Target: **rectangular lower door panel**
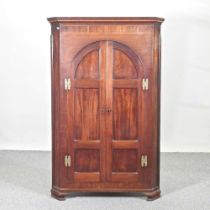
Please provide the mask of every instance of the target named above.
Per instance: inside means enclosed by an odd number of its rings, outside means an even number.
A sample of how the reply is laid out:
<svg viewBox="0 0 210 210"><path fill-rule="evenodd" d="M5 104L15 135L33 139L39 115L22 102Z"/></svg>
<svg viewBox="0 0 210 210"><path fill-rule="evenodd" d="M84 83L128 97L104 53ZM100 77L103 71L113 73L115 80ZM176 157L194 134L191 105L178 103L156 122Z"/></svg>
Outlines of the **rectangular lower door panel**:
<svg viewBox="0 0 210 210"><path fill-rule="evenodd" d="M74 160L75 160L74 164L74 168L75 172L99 172L100 170L100 151L96 149L76 149L75 152Z"/></svg>
<svg viewBox="0 0 210 210"><path fill-rule="evenodd" d="M137 172L138 165L137 167L138 161L138 150L134 149L113 149L112 158L113 158L112 165L112 171L115 172Z"/></svg>

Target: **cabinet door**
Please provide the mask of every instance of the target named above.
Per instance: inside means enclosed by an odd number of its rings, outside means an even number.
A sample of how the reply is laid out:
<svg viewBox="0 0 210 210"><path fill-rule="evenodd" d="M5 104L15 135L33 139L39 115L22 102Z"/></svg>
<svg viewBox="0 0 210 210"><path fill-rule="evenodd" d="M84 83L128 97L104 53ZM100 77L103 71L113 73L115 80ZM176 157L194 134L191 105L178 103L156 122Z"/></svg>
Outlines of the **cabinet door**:
<svg viewBox="0 0 210 210"><path fill-rule="evenodd" d="M142 141L144 133L144 114L145 100L142 89L143 67L141 60L130 48L120 43L112 41L100 41L88 45L78 52L73 60L71 70L71 90L68 96L68 120L70 134L69 149L72 160L72 164L68 171L68 179L73 182L135 182L137 183L142 182L141 157L144 154Z"/></svg>
<svg viewBox="0 0 210 210"><path fill-rule="evenodd" d="M104 76L105 66L104 64L105 56L104 42L96 42L85 47L80 50L72 61L71 74L71 89L68 100L69 127L70 133L69 148L71 156L71 166L68 171L68 179L73 182L100 182L104 180L104 166L105 148L104 144L105 136L105 117L104 113L105 101L105 80Z"/></svg>
<svg viewBox="0 0 210 210"><path fill-rule="evenodd" d="M141 178L141 141L143 137L143 121L142 104L143 106L142 97L142 88L141 83L143 75L143 69L141 61L135 53L128 47L122 44L115 42L109 42L108 56L109 64L107 69L106 98L107 106L110 111L107 115L107 156L106 162L107 170L107 180L114 182L140 182Z"/></svg>

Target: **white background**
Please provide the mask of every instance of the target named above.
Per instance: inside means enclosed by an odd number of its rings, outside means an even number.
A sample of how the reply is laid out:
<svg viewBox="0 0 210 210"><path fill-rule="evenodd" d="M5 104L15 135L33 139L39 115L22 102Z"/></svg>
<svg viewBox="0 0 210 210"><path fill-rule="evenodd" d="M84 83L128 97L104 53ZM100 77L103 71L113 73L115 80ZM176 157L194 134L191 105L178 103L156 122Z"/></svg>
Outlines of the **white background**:
<svg viewBox="0 0 210 210"><path fill-rule="evenodd" d="M70 1L58 0L38 0L34 1L26 0L0 0L0 7L0 149L39 150L51 150L50 83L50 26L46 18L52 16L156 16L163 17L167 20L162 24L162 105L161 151L167 151L210 152L210 147L210 0L178 0L174 1L162 0L138 0L120 1L108 0L104 1L94 0L85 1L79 0Z"/></svg>

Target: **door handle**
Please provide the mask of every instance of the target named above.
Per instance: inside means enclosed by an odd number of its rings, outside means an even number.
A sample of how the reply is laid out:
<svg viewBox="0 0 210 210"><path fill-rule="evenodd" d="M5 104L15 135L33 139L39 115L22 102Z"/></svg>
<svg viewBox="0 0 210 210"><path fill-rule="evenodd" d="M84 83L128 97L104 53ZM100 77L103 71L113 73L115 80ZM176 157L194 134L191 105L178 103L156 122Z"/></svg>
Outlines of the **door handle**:
<svg viewBox="0 0 210 210"><path fill-rule="evenodd" d="M108 108L105 110L109 113L113 110L110 109Z"/></svg>

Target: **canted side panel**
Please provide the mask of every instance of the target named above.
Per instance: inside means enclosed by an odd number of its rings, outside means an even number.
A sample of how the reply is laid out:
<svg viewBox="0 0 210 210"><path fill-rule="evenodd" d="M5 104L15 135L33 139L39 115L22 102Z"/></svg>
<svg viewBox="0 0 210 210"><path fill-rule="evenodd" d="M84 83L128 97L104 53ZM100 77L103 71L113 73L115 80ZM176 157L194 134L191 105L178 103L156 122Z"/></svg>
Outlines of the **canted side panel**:
<svg viewBox="0 0 210 210"><path fill-rule="evenodd" d="M60 79L61 75L60 68L60 59L59 61L60 53L60 45L59 41L60 37L60 33L53 28L57 26L52 25L51 30L51 92L52 98L51 96L52 110L52 185L55 186L61 186L62 184L63 168L61 164L59 163L61 162L62 150L60 149L60 145L63 144L63 140L60 135L60 131L61 131L60 127L61 121L61 115L60 104L62 104L62 100L61 91L59 87L60 85Z"/></svg>
<svg viewBox="0 0 210 210"><path fill-rule="evenodd" d="M113 139L116 140L122 140L137 139L138 135L137 133L138 127L137 121L138 103L138 98L137 89L121 88L114 88L113 91Z"/></svg>
<svg viewBox="0 0 210 210"><path fill-rule="evenodd" d="M74 98L75 106L74 104L75 109L74 116L74 128L75 140L81 140L85 141L92 140L99 140L100 138L100 126L99 105L99 89L77 88L75 91L74 95L75 99Z"/></svg>

